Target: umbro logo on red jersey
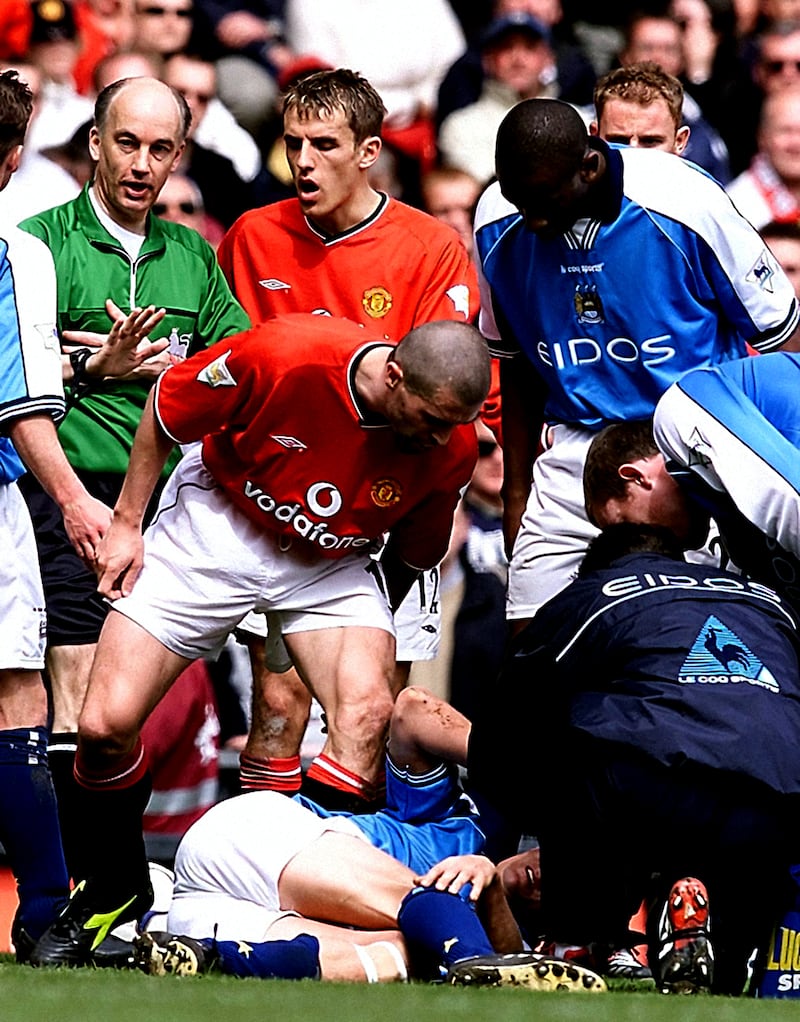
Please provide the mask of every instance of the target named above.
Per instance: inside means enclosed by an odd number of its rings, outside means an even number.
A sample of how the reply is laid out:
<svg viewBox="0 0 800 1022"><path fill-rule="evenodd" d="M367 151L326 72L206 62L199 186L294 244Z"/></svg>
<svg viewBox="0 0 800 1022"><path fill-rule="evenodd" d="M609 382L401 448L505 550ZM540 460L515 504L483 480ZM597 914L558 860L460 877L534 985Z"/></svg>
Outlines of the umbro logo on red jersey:
<svg viewBox="0 0 800 1022"><path fill-rule="evenodd" d="M270 439L289 449L306 450L308 446L295 437L283 435L271 435Z"/></svg>
<svg viewBox="0 0 800 1022"><path fill-rule="evenodd" d="M291 290L291 285L276 278L269 278L269 279L258 280L259 285L271 291L284 290Z"/></svg>

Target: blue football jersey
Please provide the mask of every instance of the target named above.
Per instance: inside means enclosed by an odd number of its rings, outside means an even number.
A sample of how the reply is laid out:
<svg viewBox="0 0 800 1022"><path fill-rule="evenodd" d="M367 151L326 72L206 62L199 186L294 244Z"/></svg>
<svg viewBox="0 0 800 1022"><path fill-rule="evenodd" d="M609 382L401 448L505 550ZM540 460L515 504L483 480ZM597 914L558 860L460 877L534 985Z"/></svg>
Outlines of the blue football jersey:
<svg viewBox="0 0 800 1022"><path fill-rule="evenodd" d="M351 815L352 820L364 833L372 845L397 859L418 874L424 874L435 864L448 856L480 853L486 843L476 806L460 787L455 766L442 764L423 775L415 775L396 767L387 757L386 774L386 808L371 814ZM295 795L294 799L319 816L347 815L351 814L327 811L305 796Z"/></svg>
<svg viewBox="0 0 800 1022"><path fill-rule="evenodd" d="M22 416L42 413L57 419L64 414L64 403L59 344L55 328L55 273L50 252L41 242L16 230L6 232L6 239L0 239L0 435L0 484L12 482L26 471L7 434L10 423Z"/></svg>
<svg viewBox="0 0 800 1022"><path fill-rule="evenodd" d="M482 195L476 215L476 243L482 274L481 326L495 355L510 356L522 351L542 376L548 389L545 419L599 429L608 422L649 417L664 390L687 370L745 356L747 342L761 351L780 347L798 323L798 308L792 286L755 230L740 216L722 188L711 177L681 158L658 151L610 147L593 139L605 154L619 209L613 221L582 220L557 238L543 238L526 229L518 210L505 201L496 182ZM496 323L504 323L502 339Z"/></svg>

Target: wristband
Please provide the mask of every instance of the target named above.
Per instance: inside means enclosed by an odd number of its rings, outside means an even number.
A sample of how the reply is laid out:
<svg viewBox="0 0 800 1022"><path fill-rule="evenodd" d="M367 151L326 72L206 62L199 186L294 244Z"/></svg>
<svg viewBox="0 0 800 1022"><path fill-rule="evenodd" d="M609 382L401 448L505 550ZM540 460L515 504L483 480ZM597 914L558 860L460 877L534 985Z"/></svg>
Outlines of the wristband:
<svg viewBox="0 0 800 1022"><path fill-rule="evenodd" d="M90 381L87 377L86 370L86 365L95 350L86 346L74 350L69 353L69 359L73 374L73 378L70 384L70 403L76 403L87 392L90 386Z"/></svg>

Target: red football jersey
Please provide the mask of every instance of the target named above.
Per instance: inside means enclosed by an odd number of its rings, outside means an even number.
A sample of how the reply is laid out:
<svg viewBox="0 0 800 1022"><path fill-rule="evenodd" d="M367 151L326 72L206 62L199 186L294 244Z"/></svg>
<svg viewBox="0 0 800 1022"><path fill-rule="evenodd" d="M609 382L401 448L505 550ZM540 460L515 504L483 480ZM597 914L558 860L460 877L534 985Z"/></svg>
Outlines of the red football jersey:
<svg viewBox="0 0 800 1022"><path fill-rule="evenodd" d="M458 491L468 482L476 459L475 429L472 425L455 428L447 445L412 454L402 451L391 428L362 407L355 389L355 372L360 356L373 346L387 344L351 322L302 314L281 316L203 351L163 373L156 387L155 410L164 431L179 444L203 439L203 463L237 506L263 529L305 540L320 556L337 557L368 547L390 529L400 555L413 568L434 566L446 553Z"/></svg>
<svg viewBox="0 0 800 1022"><path fill-rule="evenodd" d="M290 199L245 213L227 233L218 250L219 262L233 292L255 324L277 313L305 312L349 318L366 326L372 336L398 341L415 326L437 320L472 321L478 312L479 300L476 272L456 232L427 214L386 196L372 215L350 230L329 238L304 217L297 199Z"/></svg>

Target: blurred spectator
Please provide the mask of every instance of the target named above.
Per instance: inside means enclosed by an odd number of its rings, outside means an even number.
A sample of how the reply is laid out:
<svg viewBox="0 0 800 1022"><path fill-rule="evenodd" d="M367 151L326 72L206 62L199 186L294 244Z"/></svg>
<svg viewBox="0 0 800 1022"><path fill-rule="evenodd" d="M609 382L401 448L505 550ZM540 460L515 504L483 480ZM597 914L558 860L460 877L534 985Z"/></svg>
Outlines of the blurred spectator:
<svg viewBox="0 0 800 1022"><path fill-rule="evenodd" d="M501 493L503 482L503 460L501 448L488 428L478 421L479 456L468 488L458 509L454 526L454 540L461 536L457 557L463 577L463 594L455 620L453 636L453 652L450 671L450 703L475 720L480 705L499 673L506 642L505 599L507 568L502 527L503 504Z"/></svg>
<svg viewBox="0 0 800 1022"><path fill-rule="evenodd" d="M164 58L185 51L191 36L193 24L193 0L134 0L133 33L130 44L131 48L148 53L156 54Z"/></svg>
<svg viewBox="0 0 800 1022"><path fill-rule="evenodd" d="M450 114L440 126L438 137L439 154L443 164L466 171L483 183L494 175L494 143L499 125L512 106L524 99L537 98L555 98L555 87L548 83L547 71L554 64L549 30L542 22L525 13L519 12L492 20L481 38L481 51L485 77L480 97L477 101Z"/></svg>
<svg viewBox="0 0 800 1022"><path fill-rule="evenodd" d="M215 62L218 71L220 96L239 122L255 137L259 136L263 127L265 114L270 111L277 98L277 77L294 56L284 41L284 16L285 0L197 0L195 41L203 55Z"/></svg>
<svg viewBox="0 0 800 1022"><path fill-rule="evenodd" d="M197 145L214 152L230 160L239 176L255 189L259 187L258 177L263 168L261 154L255 140L237 121L218 96L219 75L214 64L195 55L184 54L174 56L166 61L161 78L185 96L192 112L193 122L192 136Z"/></svg>
<svg viewBox="0 0 800 1022"><path fill-rule="evenodd" d="M759 36L757 42L757 53L754 65L753 74L756 84L766 96L800 83L800 20L785 20L769 24Z"/></svg>
<svg viewBox="0 0 800 1022"><path fill-rule="evenodd" d="M350 68L364 75L379 93L388 111L383 131L384 140L398 153L413 162L399 169L409 194L413 188L415 174L418 191L419 173L432 167L436 155L434 117L438 90L445 72L464 51L466 43L458 21L447 0L354 0L286 0L286 40L295 54L312 54L334 67Z"/></svg>
<svg viewBox="0 0 800 1022"><path fill-rule="evenodd" d="M194 180L177 170L168 177L152 209L153 213L163 219L191 228L199 233L216 249L225 233L221 224L206 213L202 191Z"/></svg>
<svg viewBox="0 0 800 1022"><path fill-rule="evenodd" d="M737 31L737 18L733 0L671 0L670 11L682 31L684 65L682 73L682 82L686 91L699 105L704 117L720 134L729 152L730 162L736 161L736 173L749 163L749 155L743 163L738 162L744 134L740 108L741 101L747 103L746 92L752 90L751 73L751 60L742 49L742 42ZM753 131L747 144L753 146Z"/></svg>
<svg viewBox="0 0 800 1022"><path fill-rule="evenodd" d="M108 55L100 60L94 70L93 76L92 91L95 97L109 84L126 78L145 77L162 78L164 62L161 57L153 53L135 50L131 50Z"/></svg>
<svg viewBox="0 0 800 1022"><path fill-rule="evenodd" d="M410 684L421 685L453 703L465 713L467 709L475 712L481 696L494 681L498 673L507 635L505 616L505 592L507 567L502 530L502 507L503 462L501 450L489 428L478 419L476 426L479 444L479 456L468 488L456 510L449 550L441 569L440 596L442 621L440 650L435 660L414 662L411 669Z"/></svg>
<svg viewBox="0 0 800 1022"><path fill-rule="evenodd" d="M23 148L19 168L11 178L4 192L3 216L12 218L14 224L29 216L73 198L79 193L81 187L74 176L61 161L45 155L54 151L47 147L41 153L27 144ZM42 75L36 66L17 61L13 66L19 73L20 79L26 83L33 93L34 101L30 124L34 127L41 111ZM76 147L80 145L81 125L67 142L61 144L71 148L73 141ZM88 160L88 148L85 155Z"/></svg>
<svg viewBox="0 0 800 1022"><path fill-rule="evenodd" d="M142 730L142 738L147 744L153 787L143 818L143 827L149 848L155 835L172 840L164 842L162 854L150 857L166 859L189 826L219 799L219 743L220 727L214 690L208 668L204 661L197 659L186 668L148 718Z"/></svg>
<svg viewBox="0 0 800 1022"><path fill-rule="evenodd" d="M749 168L732 181L727 189L732 200L742 214L759 230L771 221L796 222L800 216L800 81L795 85L769 95L763 104L758 135L758 150Z"/></svg>
<svg viewBox="0 0 800 1022"><path fill-rule="evenodd" d="M468 49L448 70L439 89L436 116L437 124L441 124L449 114L477 100L481 94L484 78L484 70L480 42L490 20L520 13L528 14L549 28L554 61L547 71L548 82L554 87L556 97L579 106L590 105L596 75L590 62L576 42L570 26L564 19L561 0L494 0L490 16L470 34L471 43Z"/></svg>
<svg viewBox="0 0 800 1022"><path fill-rule="evenodd" d="M800 0L736 0L736 6L740 22L744 19L748 26L745 30L760 32L770 23L785 20L792 20L800 18ZM746 8L744 14L740 13L742 7Z"/></svg>
<svg viewBox="0 0 800 1022"><path fill-rule="evenodd" d="M70 4L64 0L37 0L31 5L32 23L27 61L36 66L40 72L39 109L26 138L26 147L37 150L66 141L80 125L93 116L93 104L86 98L78 95L73 78L73 72L78 56L77 28Z"/></svg>
<svg viewBox="0 0 800 1022"><path fill-rule="evenodd" d="M762 104L766 96L800 83L800 20L767 21L748 46L749 73L742 73L717 116L717 123L726 140L735 175L747 169L757 149L757 137Z"/></svg>
<svg viewBox="0 0 800 1022"><path fill-rule="evenodd" d="M162 80L184 96L192 113L192 122L181 161L182 170L197 183L205 197L208 212L227 229L243 212L264 203L264 183L257 151L256 156L256 173L248 181L239 173L230 154L239 144L246 148L241 162L252 163L250 147L255 148L253 140L232 118L226 127L217 114L217 125L227 144L227 152L220 151L223 147L219 134L215 142L217 149L213 149L201 143L203 125L216 98L216 71L213 63L187 54L176 54L165 62ZM207 134L213 136L213 130Z"/></svg>
<svg viewBox="0 0 800 1022"><path fill-rule="evenodd" d="M627 25L624 45L619 54L619 62L623 65L645 61L653 61L674 77L681 79L685 68L681 27L675 19L666 15L635 15ZM720 135L705 119L695 99L685 90L683 106L683 120L692 130L684 156L705 169L724 185L731 179L727 149Z"/></svg>
<svg viewBox="0 0 800 1022"><path fill-rule="evenodd" d="M74 132L70 139L58 146L49 147L42 150L41 155L66 172L75 182L79 190L92 178L94 166L89 153L89 135L92 122L88 120Z"/></svg>
<svg viewBox="0 0 800 1022"><path fill-rule="evenodd" d="M595 0L562 0L566 19L572 24L575 35L583 50L591 61L598 76L610 69L624 41L624 28L633 16L639 14L664 14L669 0L617 0L613 3L599 3Z"/></svg>
<svg viewBox="0 0 800 1022"><path fill-rule="evenodd" d="M80 51L73 71L73 75L77 89L82 95L90 95L93 90L93 77L97 62L118 51L128 49L132 43L134 30L133 19L133 0L74 0L73 8L80 41Z"/></svg>
<svg viewBox="0 0 800 1022"><path fill-rule="evenodd" d="M444 167L433 169L423 176L421 184L423 205L425 211L453 228L458 234L471 257L474 249L473 222L474 209L481 192L483 183L467 172L454 168Z"/></svg>

